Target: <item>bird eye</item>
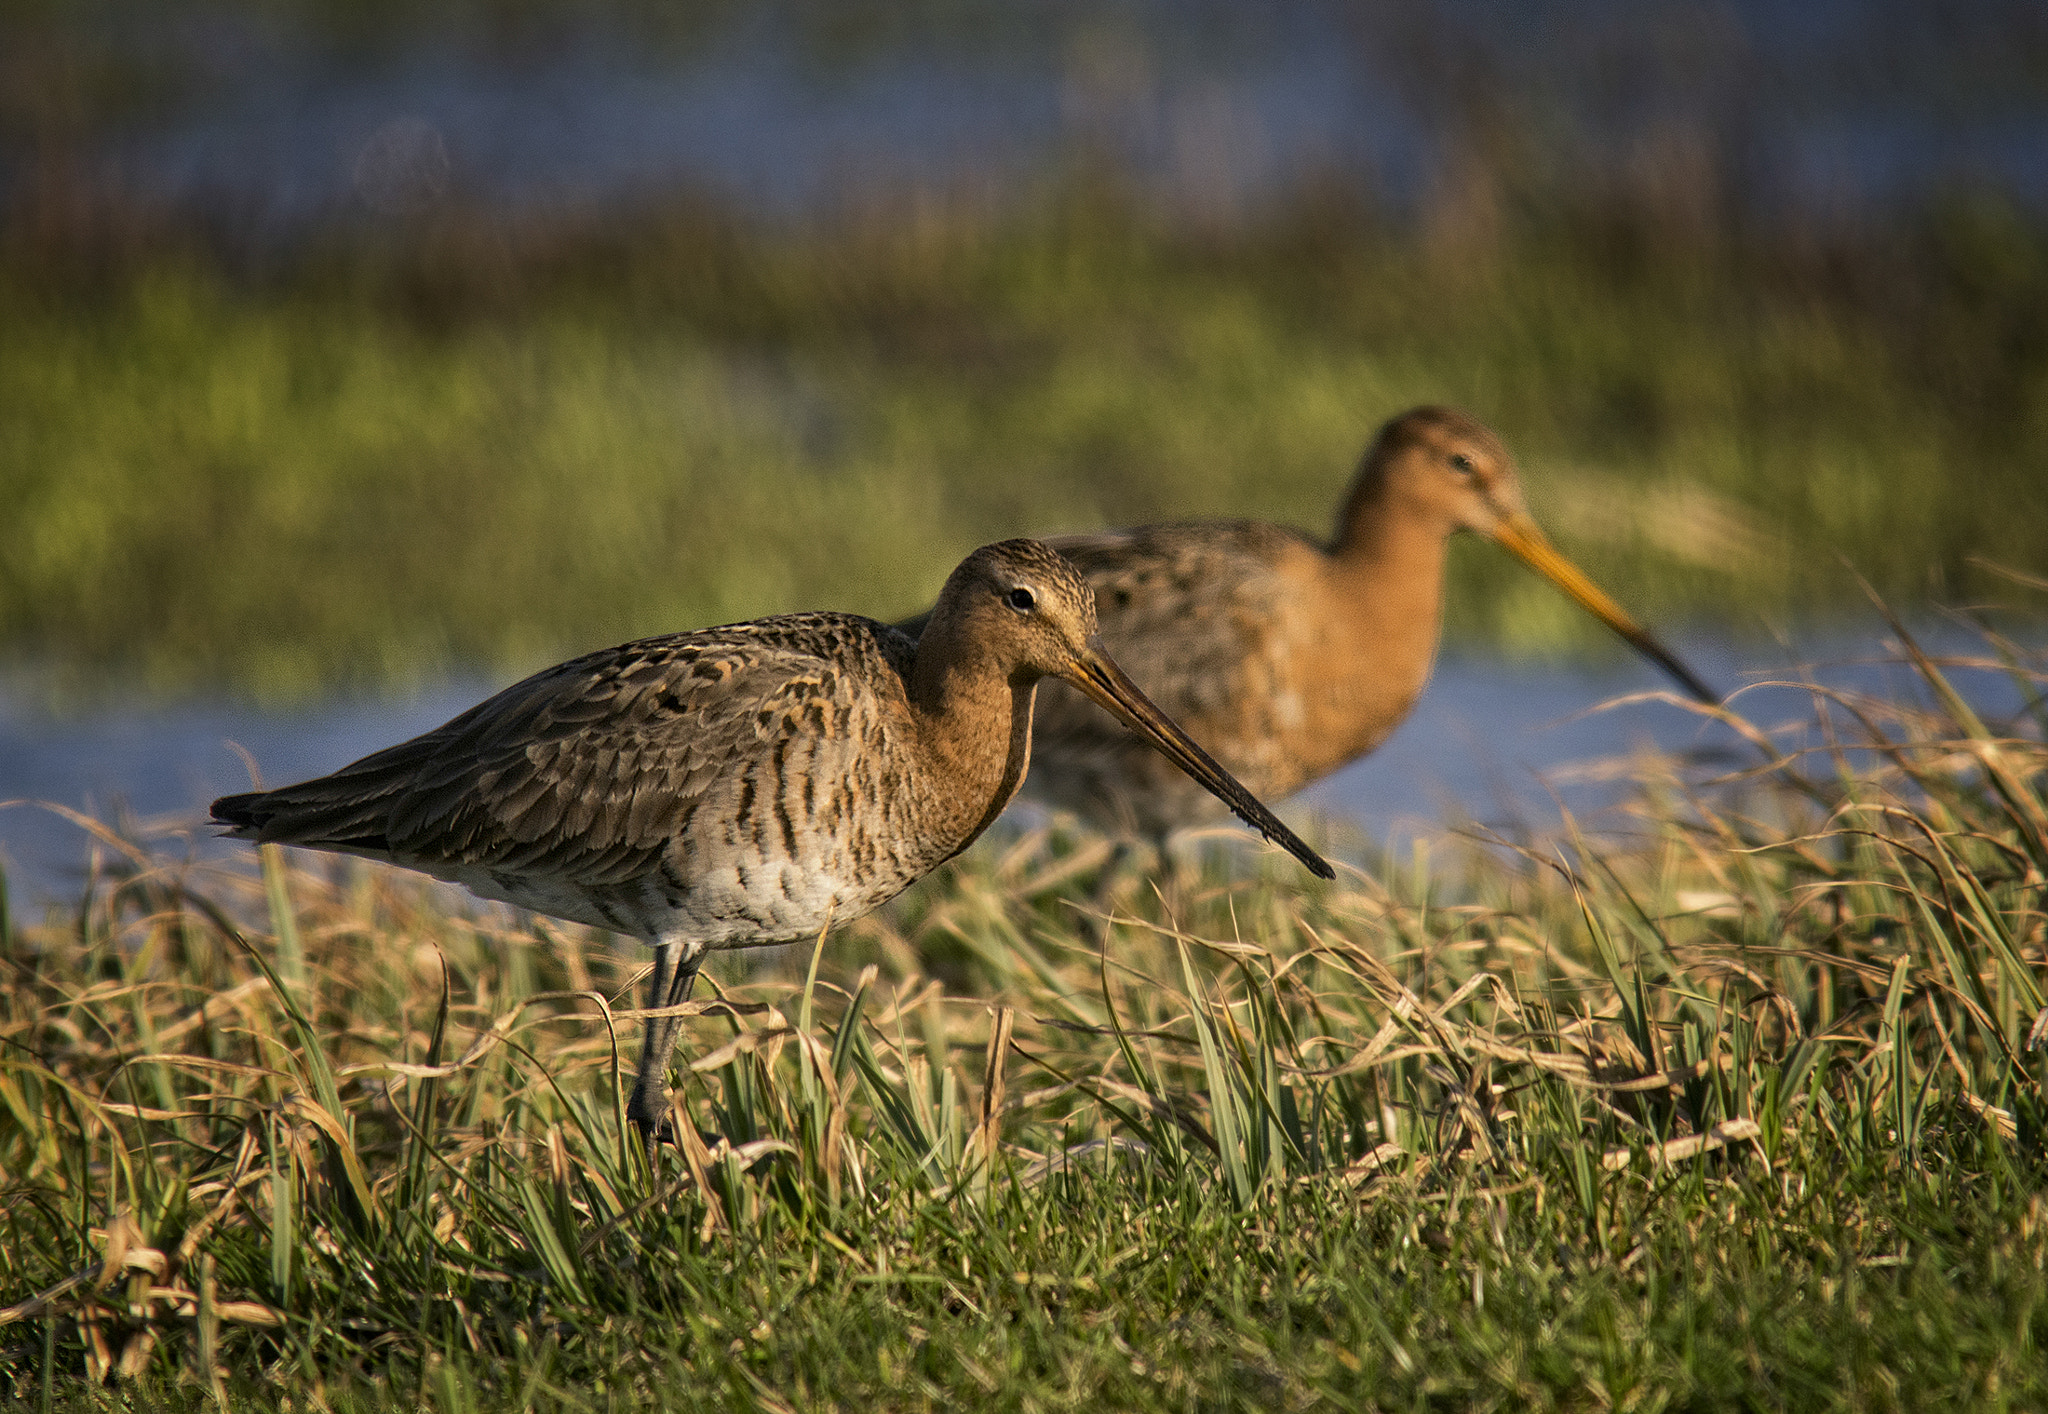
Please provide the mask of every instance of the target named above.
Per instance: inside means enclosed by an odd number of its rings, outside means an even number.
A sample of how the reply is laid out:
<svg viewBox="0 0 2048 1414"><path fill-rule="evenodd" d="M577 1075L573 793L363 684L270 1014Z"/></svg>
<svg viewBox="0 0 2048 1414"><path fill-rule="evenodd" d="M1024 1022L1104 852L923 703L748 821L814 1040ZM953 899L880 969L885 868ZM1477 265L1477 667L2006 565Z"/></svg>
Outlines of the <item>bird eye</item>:
<svg viewBox="0 0 2048 1414"><path fill-rule="evenodd" d="M1473 461L1467 454L1460 452L1450 455L1449 462L1452 468L1462 476L1469 477L1475 473L1475 467Z"/></svg>
<svg viewBox="0 0 2048 1414"><path fill-rule="evenodd" d="M1020 586L1013 589L1007 596L1007 602L1012 608L1021 612L1029 612L1035 608L1036 601L1035 596L1029 588Z"/></svg>

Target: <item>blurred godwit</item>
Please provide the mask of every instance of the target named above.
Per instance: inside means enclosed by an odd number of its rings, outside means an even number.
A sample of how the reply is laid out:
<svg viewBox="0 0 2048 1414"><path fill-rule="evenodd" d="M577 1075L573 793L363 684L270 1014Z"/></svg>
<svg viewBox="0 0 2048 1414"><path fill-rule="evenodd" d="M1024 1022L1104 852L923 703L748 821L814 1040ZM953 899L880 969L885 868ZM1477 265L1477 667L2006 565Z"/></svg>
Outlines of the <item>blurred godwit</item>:
<svg viewBox="0 0 2048 1414"><path fill-rule="evenodd" d="M869 912L966 847L1003 809L1027 773L1036 681L1054 674L1126 722L1246 820L1325 878L1332 870L1137 690L1097 641L1094 595L1069 563L1037 541L1011 540L977 549L952 573L919 640L863 617L804 613L637 641L568 661L510 687L434 730L309 783L218 799L211 811L230 837L362 855L420 870L494 899L640 938L655 950L649 1009L679 1006L708 950L795 941ZM652 1149L668 1104L666 1074L680 1025L674 1016L648 1018L629 1115Z"/></svg>
<svg viewBox="0 0 2048 1414"><path fill-rule="evenodd" d="M1174 524L1057 538L1047 541L1075 564L1095 591L1103 642L1159 705L1262 798L1278 799L1378 747L1408 714L1427 682L1437 647L1447 540L1461 529L1482 533L1515 554L1706 703L1717 696L1551 545L1527 512L1514 460L1489 428L1454 410L1423 406L1387 422L1367 452L1339 513L1335 537L1327 546L1296 530L1253 521ZM1175 826L1216 817L1204 800L1110 719L1054 683L1042 699L1027 794L1107 825L1162 835Z"/></svg>

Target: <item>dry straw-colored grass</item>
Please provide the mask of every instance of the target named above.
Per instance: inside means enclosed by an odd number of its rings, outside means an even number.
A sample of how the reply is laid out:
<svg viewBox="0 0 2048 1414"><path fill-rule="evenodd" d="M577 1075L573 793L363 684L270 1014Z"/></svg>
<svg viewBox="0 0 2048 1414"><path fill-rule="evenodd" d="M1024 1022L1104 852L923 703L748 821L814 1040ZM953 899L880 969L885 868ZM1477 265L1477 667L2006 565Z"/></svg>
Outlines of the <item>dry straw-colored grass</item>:
<svg viewBox="0 0 2048 1414"><path fill-rule="evenodd" d="M1120 1280L1108 1258L1019 1254L1026 1229L1122 1246L1244 1241L1238 1261L1359 1222L1354 1264L1451 1263L1483 1307L1486 1283L1539 1282L1550 1252L1621 1282L1677 1252L1709 1286L1731 1240L1845 1247L1867 1274L1910 1255L1885 1194L1918 1191L1960 1209L2030 1189L2042 1171L2047 757L2039 664L1993 634L1980 664L2005 668L2026 705L2010 722L1982 722L1923 657L1919 704L1816 691L1801 751L1728 713L1755 744L1740 770L1638 761L1636 787L1607 829L1512 842L1474 832L1405 867L1383 860L1306 889L1287 862L1213 844L1152 873L1056 823L1003 837L822 949L729 968L691 1004L680 1143L651 1174L621 1122L619 1071L631 1069L637 952L581 930L470 904L401 872L269 853L258 870L168 864L107 831L97 879L78 914L12 932L0 947L0 1375L24 1398L55 1380L132 1380L219 1398L261 1370L283 1387L457 1390L450 1363L553 1370L528 1402L577 1368L628 1389L657 1346L685 1363L774 1345L785 1280L902 1306L912 1333L1054 1283L1072 1312ZM2031 1206L1996 1251L2038 1273L2047 1236ZM1540 1342L1491 1359L1508 1380L1543 1380ZM1368 1362L1397 1382L1412 1342L1393 1334ZM894 1336L873 1336L886 1392ZM1333 1378L1362 1358L1338 1341Z"/></svg>

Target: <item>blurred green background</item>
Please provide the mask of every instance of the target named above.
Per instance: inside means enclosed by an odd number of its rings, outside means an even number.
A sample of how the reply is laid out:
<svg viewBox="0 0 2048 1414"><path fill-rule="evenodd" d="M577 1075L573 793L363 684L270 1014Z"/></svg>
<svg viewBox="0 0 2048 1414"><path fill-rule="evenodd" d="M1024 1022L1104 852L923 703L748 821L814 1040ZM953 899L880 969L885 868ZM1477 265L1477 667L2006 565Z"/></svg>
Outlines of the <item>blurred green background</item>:
<svg viewBox="0 0 2048 1414"><path fill-rule="evenodd" d="M2048 573L2048 24L2039 5L1562 4L1539 18L1488 0L1406 6L549 4L544 0L143 5L42 0L0 10L0 661L53 700L222 693L269 702L475 671L496 675L623 637L806 606L910 613L968 547L997 536L1189 516L1254 514L1321 528L1376 424L1418 401L1458 403L1494 424L1524 463L1536 512L1570 553L1644 617L1694 633L1754 633L1860 604L1856 573L1909 605L1996 593L1987 564ZM1597 630L1499 555L1468 545L1454 559L1451 634L1532 654L1595 650Z"/></svg>

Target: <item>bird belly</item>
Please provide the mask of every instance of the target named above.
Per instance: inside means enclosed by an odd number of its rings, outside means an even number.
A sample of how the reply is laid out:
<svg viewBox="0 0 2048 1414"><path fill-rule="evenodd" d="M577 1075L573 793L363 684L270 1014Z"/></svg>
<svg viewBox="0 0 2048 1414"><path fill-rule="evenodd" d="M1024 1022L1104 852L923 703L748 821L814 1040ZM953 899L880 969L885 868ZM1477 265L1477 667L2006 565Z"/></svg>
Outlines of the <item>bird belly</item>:
<svg viewBox="0 0 2048 1414"><path fill-rule="evenodd" d="M645 926L645 909L632 906L639 901L614 887L594 888L569 876L503 871L476 864L454 864L398 858L393 861L465 888L478 896L564 920L644 937L656 936L656 931Z"/></svg>
<svg viewBox="0 0 2048 1414"><path fill-rule="evenodd" d="M868 900L835 869L810 862L800 865L784 860L761 860L733 866L718 877L702 881L682 910L693 926L703 931L711 947L721 948L764 945L811 937L834 924L848 921L872 909L882 899Z"/></svg>
<svg viewBox="0 0 2048 1414"><path fill-rule="evenodd" d="M562 919L646 939L669 939L719 948L778 944L811 937L826 927L860 917L898 893L909 882L890 869L865 879L833 862L749 859L687 877L672 869L651 871L631 878L597 883L560 875L514 874L474 865L410 864L483 897Z"/></svg>

